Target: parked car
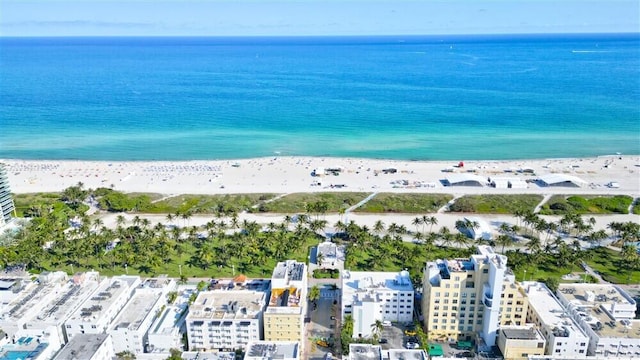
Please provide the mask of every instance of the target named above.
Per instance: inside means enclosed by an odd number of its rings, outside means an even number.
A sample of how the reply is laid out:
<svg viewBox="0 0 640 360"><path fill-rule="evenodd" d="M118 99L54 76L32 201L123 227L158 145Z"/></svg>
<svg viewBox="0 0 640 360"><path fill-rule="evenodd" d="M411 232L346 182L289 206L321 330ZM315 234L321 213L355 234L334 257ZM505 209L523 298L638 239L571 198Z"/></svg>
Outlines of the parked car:
<svg viewBox="0 0 640 360"><path fill-rule="evenodd" d="M336 317L335 316L331 316L330 319L332 320L336 320Z"/></svg>
<svg viewBox="0 0 640 360"><path fill-rule="evenodd" d="M389 341L385 338L382 338L379 340L379 344L387 344L388 342Z"/></svg>
<svg viewBox="0 0 640 360"><path fill-rule="evenodd" d="M421 346L417 343L411 342L407 342L405 346L408 349L417 349Z"/></svg>
<svg viewBox="0 0 640 360"><path fill-rule="evenodd" d="M382 324L383 326L388 327L392 326L392 325L391 321L385 320L387 321L383 321Z"/></svg>

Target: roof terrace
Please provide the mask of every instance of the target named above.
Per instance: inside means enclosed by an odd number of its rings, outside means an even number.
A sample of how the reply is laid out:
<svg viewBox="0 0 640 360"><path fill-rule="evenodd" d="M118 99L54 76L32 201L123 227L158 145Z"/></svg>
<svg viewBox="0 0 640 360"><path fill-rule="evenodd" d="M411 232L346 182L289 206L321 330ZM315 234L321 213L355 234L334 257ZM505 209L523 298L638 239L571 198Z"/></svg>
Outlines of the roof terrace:
<svg viewBox="0 0 640 360"><path fill-rule="evenodd" d="M231 320L236 319L252 319L257 317L264 308L266 303L266 293L259 291L253 291L243 290L235 291L216 290L212 291L201 292L194 303L190 306L188 318L193 319L227 319Z"/></svg>

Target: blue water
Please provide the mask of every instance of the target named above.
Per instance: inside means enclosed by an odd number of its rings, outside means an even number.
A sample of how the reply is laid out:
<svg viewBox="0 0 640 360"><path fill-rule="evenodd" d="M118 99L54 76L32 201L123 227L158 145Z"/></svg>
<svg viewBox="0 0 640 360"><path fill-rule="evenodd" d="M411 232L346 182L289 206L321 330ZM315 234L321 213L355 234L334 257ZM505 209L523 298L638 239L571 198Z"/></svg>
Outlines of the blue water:
<svg viewBox="0 0 640 360"><path fill-rule="evenodd" d="M280 155L345 156L402 159L497 159L588 156L616 153L640 154L640 35L495 36L465 37L282 38L0 38L0 158L126 160L222 159Z"/></svg>

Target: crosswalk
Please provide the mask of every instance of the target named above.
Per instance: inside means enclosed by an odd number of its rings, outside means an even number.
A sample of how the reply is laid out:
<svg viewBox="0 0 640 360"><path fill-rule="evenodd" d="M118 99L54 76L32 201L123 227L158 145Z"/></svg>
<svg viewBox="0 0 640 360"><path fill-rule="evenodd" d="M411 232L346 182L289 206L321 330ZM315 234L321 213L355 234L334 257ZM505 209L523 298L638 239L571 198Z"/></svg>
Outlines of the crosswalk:
<svg viewBox="0 0 640 360"><path fill-rule="evenodd" d="M334 299L338 297L339 295L339 291L337 290L321 290L320 295L321 298Z"/></svg>

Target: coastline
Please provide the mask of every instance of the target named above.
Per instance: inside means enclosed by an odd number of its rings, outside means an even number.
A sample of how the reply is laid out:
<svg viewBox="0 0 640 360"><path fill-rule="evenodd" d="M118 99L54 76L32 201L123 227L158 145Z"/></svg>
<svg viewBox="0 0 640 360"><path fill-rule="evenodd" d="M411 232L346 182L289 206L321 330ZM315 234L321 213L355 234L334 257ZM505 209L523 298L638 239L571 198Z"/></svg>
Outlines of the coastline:
<svg viewBox="0 0 640 360"><path fill-rule="evenodd" d="M606 155L596 157L510 160L481 160L464 161L464 167L457 167L458 161L429 161L320 157L296 157L282 156L229 160L159 161L124 161L38 160L5 159L0 162L5 164L11 188L14 193L57 192L81 182L88 188L111 187L118 191L172 194L284 193L335 191L364 192L422 192L464 194L519 194L524 193L547 194L624 194L636 196L640 193L640 155ZM498 189L490 187L451 187L443 185L442 180L451 174L474 174L486 178L496 177L532 180L547 174L565 174L577 177L585 181L585 185L581 187L547 187L532 183L523 189ZM312 176L313 170L323 168L342 168L339 175ZM605 185L611 182L618 182L620 188L610 188ZM396 173L383 173L382 169L396 169Z"/></svg>

